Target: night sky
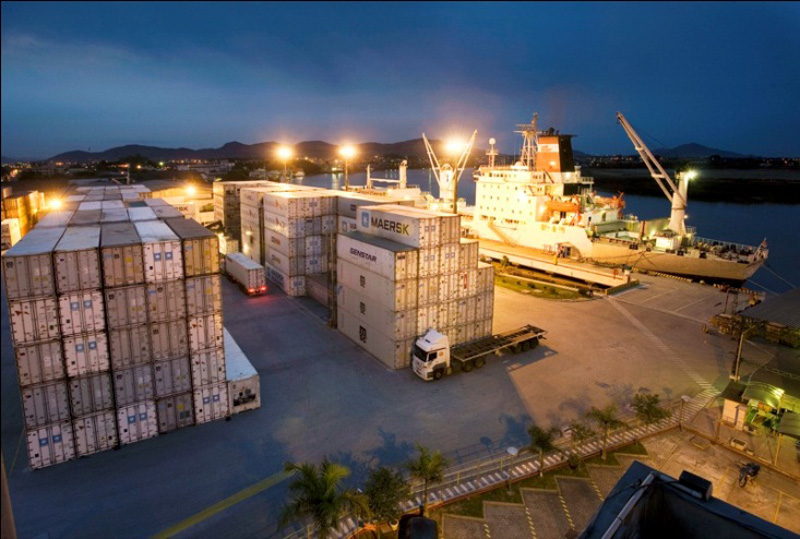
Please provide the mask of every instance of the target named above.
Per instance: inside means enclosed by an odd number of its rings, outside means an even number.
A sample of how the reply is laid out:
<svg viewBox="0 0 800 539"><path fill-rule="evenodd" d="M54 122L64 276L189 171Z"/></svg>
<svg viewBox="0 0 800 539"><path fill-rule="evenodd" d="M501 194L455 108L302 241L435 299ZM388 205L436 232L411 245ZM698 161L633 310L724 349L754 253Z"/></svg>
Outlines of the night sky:
<svg viewBox="0 0 800 539"><path fill-rule="evenodd" d="M635 153L614 115L621 110L652 148L695 142L740 153L770 156L800 156L800 3L227 3L80 3L2 2L2 156L39 159L73 149L98 151L129 143L174 147L216 147L233 140L248 143L265 141L394 142L426 135L439 139L479 131L479 146L494 135L503 151L512 152L519 144L514 125L529 121L533 111L540 112L540 125L579 135L574 147L590 153Z"/></svg>

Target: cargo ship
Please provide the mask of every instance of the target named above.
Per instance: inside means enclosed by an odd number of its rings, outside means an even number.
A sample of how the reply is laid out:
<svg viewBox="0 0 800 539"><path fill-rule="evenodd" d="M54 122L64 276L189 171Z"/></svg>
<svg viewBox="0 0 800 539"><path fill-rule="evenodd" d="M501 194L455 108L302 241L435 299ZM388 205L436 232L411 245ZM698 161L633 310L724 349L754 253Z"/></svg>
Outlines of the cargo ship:
<svg viewBox="0 0 800 539"><path fill-rule="evenodd" d="M496 153L492 139L488 165L475 170L476 198L469 226L477 237L514 246L531 248L562 257L606 265L627 266L638 270L677 275L708 282L742 285L768 258L766 238L758 247L699 237L694 228L685 226L688 183L694 175L690 172L679 173L675 179L669 177L622 115L617 117L672 205L670 217L646 220L624 213L625 203L623 195L608 197L597 195L592 178L583 176L574 161L571 143L572 135L561 134L553 130L537 131L535 114L532 123L519 126L523 144L520 160L510 166L495 165Z"/></svg>

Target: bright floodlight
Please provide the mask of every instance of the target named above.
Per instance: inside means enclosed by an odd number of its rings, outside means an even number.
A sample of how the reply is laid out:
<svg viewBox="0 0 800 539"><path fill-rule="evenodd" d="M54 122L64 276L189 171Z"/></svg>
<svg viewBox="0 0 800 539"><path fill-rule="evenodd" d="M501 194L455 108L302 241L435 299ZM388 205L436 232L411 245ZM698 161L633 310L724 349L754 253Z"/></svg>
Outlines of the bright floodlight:
<svg viewBox="0 0 800 539"><path fill-rule="evenodd" d="M496 143L495 137L494 139L493 137L489 139L489 144L491 145L495 145Z"/></svg>
<svg viewBox="0 0 800 539"><path fill-rule="evenodd" d="M339 150L340 155L346 159L350 159L351 158L356 154L356 150L354 146L350 145L344 145L346 146L342 146Z"/></svg>
<svg viewBox="0 0 800 539"><path fill-rule="evenodd" d="M687 180L691 180L695 178L697 176L697 172L693 170L691 170L685 173L686 177Z"/></svg>
<svg viewBox="0 0 800 539"><path fill-rule="evenodd" d="M463 151L465 145L463 141L457 140L450 140L446 142L445 147L446 152L451 154L455 154Z"/></svg>
<svg viewBox="0 0 800 539"><path fill-rule="evenodd" d="M59 199L53 199L49 201L49 205L50 209L55 210L59 210L62 206L62 201Z"/></svg>
<svg viewBox="0 0 800 539"><path fill-rule="evenodd" d="M189 196L193 196L196 195L197 191L195 186L193 185L189 185L186 187L186 191Z"/></svg>
<svg viewBox="0 0 800 539"><path fill-rule="evenodd" d="M293 151L290 147L286 146L280 146L277 150L277 154L281 160L286 160L293 156Z"/></svg>

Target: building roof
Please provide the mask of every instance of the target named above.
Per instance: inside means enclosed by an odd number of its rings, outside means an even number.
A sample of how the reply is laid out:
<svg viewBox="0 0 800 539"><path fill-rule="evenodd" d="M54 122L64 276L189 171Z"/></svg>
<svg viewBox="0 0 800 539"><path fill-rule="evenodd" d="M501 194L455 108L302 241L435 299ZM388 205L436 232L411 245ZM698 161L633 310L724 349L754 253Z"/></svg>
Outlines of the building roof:
<svg viewBox="0 0 800 539"><path fill-rule="evenodd" d="M797 536L789 531L712 496L703 496L703 489L689 481L677 481L673 478L635 460L614 487L580 537L584 539L642 537L679 537L683 538L734 537L743 539L770 538L793 538Z"/></svg>
<svg viewBox="0 0 800 539"><path fill-rule="evenodd" d="M800 288L796 288L783 294L767 299L760 303L744 310L740 314L743 316L769 322L777 323L789 327L796 328L800 328Z"/></svg>
<svg viewBox="0 0 800 539"><path fill-rule="evenodd" d="M744 404L747 401L743 398L743 394L747 386L744 383L735 381L730 381L720 395L721 398L732 401Z"/></svg>
<svg viewBox="0 0 800 539"><path fill-rule="evenodd" d="M778 428L778 432L792 437L800 439L800 414L798 413L788 411L783 414Z"/></svg>
<svg viewBox="0 0 800 539"><path fill-rule="evenodd" d="M767 384L783 390L788 395L796 398L800 398L800 351L787 348L781 348L773 359L752 373L747 381L748 385L755 383Z"/></svg>

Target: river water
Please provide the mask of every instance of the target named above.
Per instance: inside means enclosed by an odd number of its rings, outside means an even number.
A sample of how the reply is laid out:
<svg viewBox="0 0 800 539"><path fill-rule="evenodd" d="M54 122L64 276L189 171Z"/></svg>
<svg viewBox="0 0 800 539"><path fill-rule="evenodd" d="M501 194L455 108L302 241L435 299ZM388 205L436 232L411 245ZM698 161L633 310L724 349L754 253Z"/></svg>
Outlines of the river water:
<svg viewBox="0 0 800 539"><path fill-rule="evenodd" d="M719 202L692 201L690 190L687 211L687 224L697 228L697 236L757 246L766 237L770 252L768 261L748 282L746 286L772 294L781 293L800 285L800 204L746 204ZM625 214L631 213L643 219L669 216L671 204L663 197L636 195L625 195L626 205ZM429 169L408 170L408 183L419 187L437 197L439 193L438 185ZM294 182L312 186L338 189L344 186L344 175L323 174L308 177ZM459 184L458 196L465 199L470 206L475 202L475 185L472 175L472 169L466 169ZM365 185L365 172L349 174L349 185ZM372 178L397 179L397 170L372 172Z"/></svg>

